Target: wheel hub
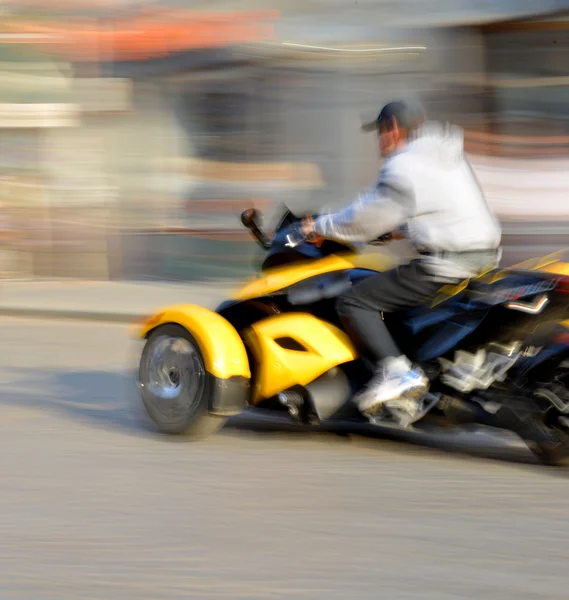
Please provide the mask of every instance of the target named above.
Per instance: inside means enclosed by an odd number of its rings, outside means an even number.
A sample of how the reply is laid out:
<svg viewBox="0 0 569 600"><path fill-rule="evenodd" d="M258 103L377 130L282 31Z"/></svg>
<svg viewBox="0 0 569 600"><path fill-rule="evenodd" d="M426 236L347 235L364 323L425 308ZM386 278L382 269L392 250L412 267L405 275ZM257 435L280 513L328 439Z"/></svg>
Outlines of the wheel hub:
<svg viewBox="0 0 569 600"><path fill-rule="evenodd" d="M170 381L174 386L178 386L180 381L180 374L178 370L179 369L174 368L169 370L169 377Z"/></svg>
<svg viewBox="0 0 569 600"><path fill-rule="evenodd" d="M176 401L184 391L190 391L197 377L202 373L195 356L194 348L186 339L178 337L162 336L156 340L148 355L145 381L141 381L141 387L146 386L155 397L164 401L174 401L170 408L175 409Z"/></svg>

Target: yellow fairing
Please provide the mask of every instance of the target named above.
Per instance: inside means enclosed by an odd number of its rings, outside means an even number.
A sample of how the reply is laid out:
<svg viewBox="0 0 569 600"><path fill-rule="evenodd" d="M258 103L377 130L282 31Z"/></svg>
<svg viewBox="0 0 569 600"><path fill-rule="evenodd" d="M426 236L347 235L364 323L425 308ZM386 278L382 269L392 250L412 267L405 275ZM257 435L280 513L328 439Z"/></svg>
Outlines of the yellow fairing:
<svg viewBox="0 0 569 600"><path fill-rule="evenodd" d="M261 277L252 281L236 292L231 298L238 300L245 300L273 293L286 288L308 278L331 272L355 268L367 269L380 272L394 267L397 263L390 255L371 252L349 253L338 255L332 255L321 259L270 269ZM563 250L547 256L530 260L508 268L497 270L490 268L476 278L485 283L494 283L508 276L510 270L516 269L540 270L563 275L569 275L569 264L558 260L567 252ZM451 285L445 286L441 289L441 295L434 301L434 305L462 291L469 283L468 279L455 286Z"/></svg>
<svg viewBox="0 0 569 600"><path fill-rule="evenodd" d="M265 319L254 324L245 334L245 338L253 354L257 368L252 400L253 404L277 394L296 385L306 385L335 366L357 359L357 353L347 335L336 327L309 314L299 313L289 313ZM291 339L305 349L286 349L287 341Z"/></svg>
<svg viewBox="0 0 569 600"><path fill-rule="evenodd" d="M561 262L555 262L549 265L539 270L559 275L569 276L569 263Z"/></svg>
<svg viewBox="0 0 569 600"><path fill-rule="evenodd" d="M327 273L356 268L367 269L377 271L383 271L392 267L397 264L390 256L374 253L347 253L342 255L331 255L321 259L269 269L261 278L251 281L232 296L234 300L245 300L262 296L276 292L308 278Z"/></svg>
<svg viewBox="0 0 569 600"><path fill-rule="evenodd" d="M499 282L508 276L512 271L519 270L540 271L560 275L569 276L569 263L557 260L566 254L566 250L562 250L549 255L532 259L523 262L500 270L489 269L481 274L475 279L489 285ZM466 288L471 281L467 279L456 285L448 285L443 287L433 302L433 306L457 294Z"/></svg>
<svg viewBox="0 0 569 600"><path fill-rule="evenodd" d="M170 307L158 313L146 321L139 333L141 338L146 337L150 331L161 325L168 323L176 323L188 330L195 339L202 353L206 370L212 375L221 379L226 379L236 376L250 378L250 370L248 357L243 343L234 327L224 318L218 314L205 308L195 305L184 304Z"/></svg>
<svg viewBox="0 0 569 600"><path fill-rule="evenodd" d="M511 270L518 270L541 271L561 275L569 275L569 264L560 260L566 256L567 250L560 250L551 254L541 257L530 259L509 267L503 269L492 274L489 283L493 283L502 279L508 275Z"/></svg>

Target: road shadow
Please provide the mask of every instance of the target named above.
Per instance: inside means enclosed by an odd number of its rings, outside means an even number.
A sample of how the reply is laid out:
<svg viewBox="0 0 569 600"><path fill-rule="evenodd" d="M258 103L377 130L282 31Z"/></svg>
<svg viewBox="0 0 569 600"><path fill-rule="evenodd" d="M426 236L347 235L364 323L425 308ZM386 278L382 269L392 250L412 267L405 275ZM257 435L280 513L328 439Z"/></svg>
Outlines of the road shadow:
<svg viewBox="0 0 569 600"><path fill-rule="evenodd" d="M54 411L67 418L87 425L116 431L128 435L172 442L188 441L184 436L171 436L158 433L144 411L136 388L134 372L33 370L24 368L13 371L11 381L5 386L0 386L0 405L8 405L44 411ZM299 439L310 439L327 443L364 444L397 452L414 453L432 451L450 455L498 461L520 466L539 465L537 459L515 438L506 434L462 433L458 435L442 431L432 433L405 431L362 423L336 423L308 428L295 423L287 417L257 410L250 410L230 419L220 434L225 437L238 437L266 443L285 437L292 443Z"/></svg>
<svg viewBox="0 0 569 600"><path fill-rule="evenodd" d="M136 390L134 374L106 371L69 371L18 369L11 371L12 376L17 375L6 385L0 387L0 405L9 405L42 411L50 411L90 426L96 426L140 436L150 437L154 434L149 427L145 427L143 416L136 403Z"/></svg>
<svg viewBox="0 0 569 600"><path fill-rule="evenodd" d="M503 432L481 429L476 431L453 433L444 430L420 431L403 431L389 427L381 427L364 423L330 423L322 426L306 428L291 421L286 417L276 416L251 411L238 416L230 420L222 431L223 436L241 436L246 435L250 438L265 441L272 438L290 437L292 441L301 437L309 437L328 443L352 443L372 447L377 445L395 452L418 453L428 451L469 458L497 461L522 466L543 466L516 436Z"/></svg>

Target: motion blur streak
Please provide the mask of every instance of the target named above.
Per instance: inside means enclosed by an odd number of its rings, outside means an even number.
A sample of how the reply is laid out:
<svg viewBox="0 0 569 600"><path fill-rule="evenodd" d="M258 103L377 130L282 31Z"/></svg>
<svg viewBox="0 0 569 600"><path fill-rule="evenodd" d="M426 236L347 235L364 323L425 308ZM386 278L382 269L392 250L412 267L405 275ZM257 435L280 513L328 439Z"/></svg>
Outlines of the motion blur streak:
<svg viewBox="0 0 569 600"><path fill-rule="evenodd" d="M8 278L72 278L114 280L176 280L233 279L255 272L258 250L237 219L240 212L252 205L263 212L269 229L285 203L301 213L341 205L372 180L378 168L374 140L360 134L359 125L385 101L398 96L420 98L433 118L452 121L464 129L465 146L490 202L504 223L505 265L565 246L569 238L565 199L569 191L567 57L569 50L569 3L549 3L540 9L527 3L498 2L499 7L472 8L457 2L455 13L433 4L436 24L423 17L412 0L378 10L365 1L351 11L312 1L301 7L283 0L264 3L227 1L215 9L203 2L7 2L0 16L0 240L0 272ZM408 252L401 242L394 251Z"/></svg>
<svg viewBox="0 0 569 600"><path fill-rule="evenodd" d="M407 46L397 47L375 48L333 48L322 46L317 46L287 42L283 42L282 46L287 46L321 50L325 50L341 52L370 52L374 53L400 51L422 51L427 49L423 46Z"/></svg>
<svg viewBox="0 0 569 600"><path fill-rule="evenodd" d="M504 383L492 369L559 353L569 345L567 254L553 254L569 245L569 0L1 0L0 5L0 343L0 599L115 600L289 599L322 600L567 599L568 478L554 476L517 437L491 430L421 433L359 423L303 427L287 417L304 412L297 389L309 384L327 398L334 385L350 404L352 390L339 365L355 357L338 330L298 311L255 333L250 316L281 315L279 306L259 303L257 296L305 281L298 273L256 279L240 293L253 301L235 309L235 325L188 305L211 308L236 295L233 284L258 272L264 254L240 221L242 210L257 208L269 236L287 206L298 215L343 206L376 178L381 165L375 136L360 133L384 103L397 98L418 98L433 119L456 124L463 130L465 151L503 228L503 264L543 269L561 290L546 302L526 303L523 289L549 290L554 284L524 283L504 292L518 322L537 335L527 347L488 344L493 361L470 352L444 367L458 394L434 399L468 423L460 398L471 388L473 397L491 377ZM208 400L209 415L197 403L196 420L211 424L241 410L260 380L258 400L276 400L285 417L247 410L230 418L220 434L196 443L173 443L142 415L142 396L134 381L143 342L131 339L143 328L175 319L168 306L197 334L168 352L162 342L181 333L170 323L158 331L145 391L159 379L154 424L163 393L175 415L179 382L202 383L194 397ZM322 274L348 270L365 271L383 251L386 264L410 257L411 247L402 239L351 258L323 258ZM553 408L563 415L556 422L569 428L569 402L557 370L536 395L546 422ZM445 315L440 304L460 288L449 285L436 300L441 320L429 327L469 333L462 319ZM309 365L290 336L294 325L303 337L321 335ZM520 391L529 387L516 381L511 422L519 426ZM485 321L490 336L502 333L504 321ZM476 283L501 282L506 275L493 272ZM560 327L536 328L551 313ZM488 400L483 409L494 416L500 404ZM260 378L258 365L271 365ZM240 332L250 333L246 348Z"/></svg>

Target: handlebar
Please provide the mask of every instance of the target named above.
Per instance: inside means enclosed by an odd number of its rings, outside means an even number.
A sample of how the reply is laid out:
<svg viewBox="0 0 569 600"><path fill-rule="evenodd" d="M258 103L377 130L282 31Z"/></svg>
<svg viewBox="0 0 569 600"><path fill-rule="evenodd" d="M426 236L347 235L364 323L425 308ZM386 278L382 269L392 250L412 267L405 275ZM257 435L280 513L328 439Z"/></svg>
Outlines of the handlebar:
<svg viewBox="0 0 569 600"><path fill-rule="evenodd" d="M287 234L286 238L287 242L285 246L290 248L294 248L306 241L311 242L315 237L313 233L306 235L296 226L291 233ZM372 240L369 243L370 245L379 246L386 244L393 240L395 236L390 232Z"/></svg>
<svg viewBox="0 0 569 600"><path fill-rule="evenodd" d="M258 222L260 219L260 215L256 209L252 208L245 211L241 214L241 220L243 225L248 229L255 240L266 250L270 248L271 242L267 235L262 231Z"/></svg>
<svg viewBox="0 0 569 600"><path fill-rule="evenodd" d="M310 242L314 240L316 237L314 233L304 234L296 225L291 232L285 236L287 241L285 246L290 248L294 248L306 241Z"/></svg>
<svg viewBox="0 0 569 600"><path fill-rule="evenodd" d="M241 214L241 220L244 226L248 229L255 240L266 250L270 249L272 243L260 226L260 213L254 209L248 209ZM285 246L292 249L297 247L306 242L313 242L319 237L315 234L310 232L307 236L302 230L302 221L299 219L290 225L291 232L286 235L286 241ZM387 233L369 242L370 245L382 245L399 238L392 233Z"/></svg>

